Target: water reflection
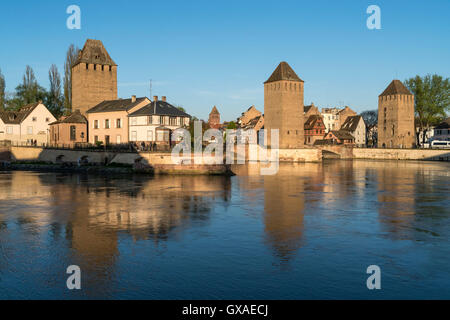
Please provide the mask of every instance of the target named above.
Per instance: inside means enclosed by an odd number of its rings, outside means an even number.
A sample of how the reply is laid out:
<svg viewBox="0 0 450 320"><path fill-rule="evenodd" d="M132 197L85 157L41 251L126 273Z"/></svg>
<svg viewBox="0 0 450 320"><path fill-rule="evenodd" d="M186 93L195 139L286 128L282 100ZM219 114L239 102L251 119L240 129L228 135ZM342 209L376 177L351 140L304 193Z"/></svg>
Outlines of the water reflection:
<svg viewBox="0 0 450 320"><path fill-rule="evenodd" d="M223 268L222 262L232 257L243 262L254 258L249 252L262 252L260 246L269 252L270 268L285 272L296 272L283 266L308 265L307 255L311 250L319 254L352 251L355 243L365 243L380 258L375 248L386 240L445 241L450 239L448 224L450 203L449 164L432 163L362 161L332 161L321 163L299 164L281 164L277 176L260 176L260 165L254 164L233 167L236 177L174 176L160 176L152 178L144 176L115 177L19 172L0 172L0 285L3 274L27 276L29 260L42 260L38 275L31 272L28 281L57 282L55 273L60 273L68 264L78 264L86 273L85 283L88 288L83 294L88 297L104 297L122 285L124 290L136 280L124 273L134 253L148 257L132 263L145 264L170 251L167 243L184 255L184 259L190 255L187 241L200 241L203 250L215 244L223 250L198 263ZM218 242L233 239L234 231L227 219L248 233L244 241L225 246ZM187 262L174 256L167 259L182 269ZM250 263L239 265L250 278L254 271ZM389 245L385 242L382 255L388 255ZM223 281L234 283L230 272L230 279L225 273ZM203 230L193 237L192 230ZM26 290L13 296L28 295ZM433 256L442 257L440 251ZM294 278L301 275L293 273Z"/></svg>

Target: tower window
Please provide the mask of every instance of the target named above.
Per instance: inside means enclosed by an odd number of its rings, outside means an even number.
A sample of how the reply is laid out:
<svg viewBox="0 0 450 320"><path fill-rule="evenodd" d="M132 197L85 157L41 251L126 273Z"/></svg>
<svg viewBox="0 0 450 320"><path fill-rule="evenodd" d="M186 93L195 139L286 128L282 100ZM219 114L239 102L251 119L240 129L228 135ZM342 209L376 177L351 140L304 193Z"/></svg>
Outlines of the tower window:
<svg viewBox="0 0 450 320"><path fill-rule="evenodd" d="M112 71L112 67L110 65L109 67L109 71L111 72Z"/></svg>
<svg viewBox="0 0 450 320"><path fill-rule="evenodd" d="M104 71L104 65L102 65L102 71Z"/></svg>
<svg viewBox="0 0 450 320"><path fill-rule="evenodd" d="M98 65L94 64L94 70L98 69L95 67Z"/></svg>
<svg viewBox="0 0 450 320"><path fill-rule="evenodd" d="M87 62L86 64L86 70L90 69L89 68L89 64Z"/></svg>

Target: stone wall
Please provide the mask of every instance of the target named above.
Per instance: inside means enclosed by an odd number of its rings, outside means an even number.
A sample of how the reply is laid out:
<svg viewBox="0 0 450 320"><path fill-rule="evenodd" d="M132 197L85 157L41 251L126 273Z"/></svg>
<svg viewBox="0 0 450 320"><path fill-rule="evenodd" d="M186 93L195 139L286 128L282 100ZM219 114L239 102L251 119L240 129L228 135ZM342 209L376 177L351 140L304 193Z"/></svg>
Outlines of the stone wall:
<svg viewBox="0 0 450 320"><path fill-rule="evenodd" d="M353 158L358 159L391 160L429 160L446 161L450 161L450 150L422 149L386 149L364 148L353 148Z"/></svg>

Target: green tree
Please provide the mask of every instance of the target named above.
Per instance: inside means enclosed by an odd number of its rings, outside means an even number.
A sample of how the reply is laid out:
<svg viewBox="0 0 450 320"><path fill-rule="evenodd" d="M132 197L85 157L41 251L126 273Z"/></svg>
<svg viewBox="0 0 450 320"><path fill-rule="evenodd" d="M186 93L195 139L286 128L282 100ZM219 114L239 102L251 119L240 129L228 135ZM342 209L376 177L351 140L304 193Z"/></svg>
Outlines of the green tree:
<svg viewBox="0 0 450 320"><path fill-rule="evenodd" d="M180 105L179 105L175 107L177 108L177 109L183 112L186 112L185 108Z"/></svg>
<svg viewBox="0 0 450 320"><path fill-rule="evenodd" d="M236 123L234 121L230 121L232 122L229 122L226 129L236 129L237 127Z"/></svg>
<svg viewBox="0 0 450 320"><path fill-rule="evenodd" d="M46 102L47 107L53 114L57 119L63 114L64 110L64 98L61 93L61 78L56 65L52 64L49 70L49 76L50 88L47 97L47 104Z"/></svg>
<svg viewBox="0 0 450 320"><path fill-rule="evenodd" d="M443 77L436 74L432 75L429 74L421 78L418 74L416 77L405 80L404 83L415 96L415 111L419 129L417 133L417 140L419 146L426 141L426 134L430 129L430 127L439 123L442 119L446 117L446 112L450 111L450 87L449 78L444 79ZM423 133L423 139L422 143L419 140L420 134Z"/></svg>
<svg viewBox="0 0 450 320"><path fill-rule="evenodd" d="M25 73L23 77L23 82L16 87L15 102L15 106L12 108L16 109L24 105L46 100L47 94L46 90L37 83L33 69L27 64ZM16 104L19 103L19 105Z"/></svg>
<svg viewBox="0 0 450 320"><path fill-rule="evenodd" d="M72 108L72 67L76 60L78 56L79 51L80 51L78 47L75 47L72 43L68 49L66 54L66 58L64 66L64 105L65 113L69 113Z"/></svg>
<svg viewBox="0 0 450 320"><path fill-rule="evenodd" d="M5 79L0 68L0 111L4 110L5 106L5 92L6 86Z"/></svg>

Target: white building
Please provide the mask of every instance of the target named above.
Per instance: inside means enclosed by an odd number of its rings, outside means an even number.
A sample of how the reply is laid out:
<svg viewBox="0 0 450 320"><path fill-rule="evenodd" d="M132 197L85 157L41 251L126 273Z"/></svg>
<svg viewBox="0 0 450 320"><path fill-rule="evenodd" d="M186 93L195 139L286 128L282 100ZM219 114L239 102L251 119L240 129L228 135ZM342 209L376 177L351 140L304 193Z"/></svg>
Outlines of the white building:
<svg viewBox="0 0 450 320"><path fill-rule="evenodd" d="M323 119L324 124L326 128L326 132L328 132L334 130L338 130L340 129L339 125L340 125L339 109L337 108L322 108L321 114Z"/></svg>
<svg viewBox="0 0 450 320"><path fill-rule="evenodd" d="M347 131L351 133L355 139L355 145L359 147L365 147L366 145L366 125L363 118L360 116L348 116L346 120L343 124L341 128L341 130L343 130Z"/></svg>
<svg viewBox="0 0 450 320"><path fill-rule="evenodd" d="M432 140L445 141L450 141L450 117L449 117L433 129L433 134Z"/></svg>
<svg viewBox="0 0 450 320"><path fill-rule="evenodd" d="M188 127L191 116L170 104L166 101L166 97L162 96L162 100L158 100L158 97L155 96L152 102L132 113L128 115L129 127L129 132L130 142L143 143L155 142L158 144L168 144L170 140L170 136L173 130L183 127Z"/></svg>
<svg viewBox="0 0 450 320"><path fill-rule="evenodd" d="M0 112L0 140L8 140L14 143L23 144L31 144L35 141L38 145L47 144L49 141L49 124L57 120L46 107L45 105L40 102L24 106L17 111L4 111Z"/></svg>

